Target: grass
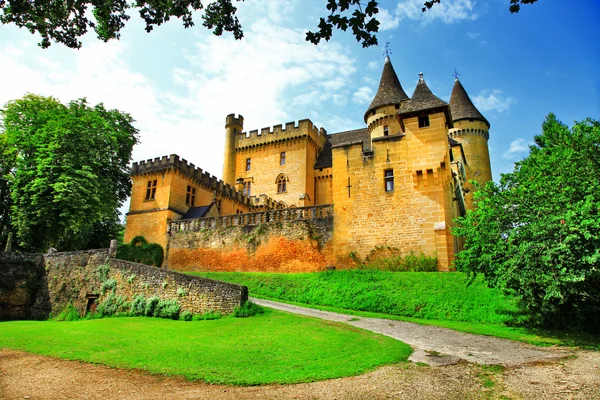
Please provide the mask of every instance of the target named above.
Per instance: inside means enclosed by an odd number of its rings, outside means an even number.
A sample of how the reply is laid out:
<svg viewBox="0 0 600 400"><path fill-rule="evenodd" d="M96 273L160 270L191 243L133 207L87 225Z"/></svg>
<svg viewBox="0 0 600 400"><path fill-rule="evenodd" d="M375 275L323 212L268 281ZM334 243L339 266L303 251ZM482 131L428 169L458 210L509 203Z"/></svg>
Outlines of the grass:
<svg viewBox="0 0 600 400"><path fill-rule="evenodd" d="M470 287L465 289L465 277L459 273L399 273L376 271L335 271L309 274L237 273L192 273L196 275L248 286L251 296L355 316L379 318L412 322L424 325L434 325L459 331L508 339L540 346L550 346L555 345L587 348L593 350L600 350L600 336L578 331L569 331L534 329L509 326L505 324L509 317L505 312L515 308L510 300L495 290L488 288L481 281L477 281ZM379 296L398 308L400 304L412 302L438 302L428 306L430 312L423 318L423 307L416 314L404 309L403 315L381 312L363 311L347 298L354 294L358 296L360 292L368 289L384 291L395 285L401 285L403 290L393 289ZM301 289L311 292L313 285L319 288L316 293L303 294ZM329 278L338 274L342 277L342 282L336 282ZM482 318L481 313L486 311L491 313L495 311L496 315ZM339 305L335 305L335 297L339 293L341 300ZM462 301L466 310L458 313L452 311L463 307ZM356 281L353 285L349 281L348 276L353 276ZM318 298L317 293L323 293L323 301ZM281 291L275 286L279 283L283 284ZM482 308L478 311L472 309L478 305ZM458 316L467 320L452 320ZM328 283L332 286L328 292L327 288ZM345 287L346 291L340 291L340 287ZM446 307L452 312L444 312ZM375 309L389 308L380 306ZM368 282L360 282L366 278ZM298 300L311 301L307 303ZM363 304L361 308L368 308Z"/></svg>
<svg viewBox="0 0 600 400"><path fill-rule="evenodd" d="M407 344L350 326L270 310L266 310L264 314L250 318L226 318L210 321L190 322L141 317L110 318L69 322L43 321L20 321L0 323L0 348L10 348L72 360L78 360L121 368L145 370L152 373L183 376L188 379L220 384L250 385L307 382L360 374L381 365L406 361L412 350Z"/></svg>
<svg viewBox="0 0 600 400"><path fill-rule="evenodd" d="M467 288L467 277L461 273L395 272L372 270L344 270L313 273L288 274L266 273L190 273L199 276L245 285L251 294L268 298L307 304L334 307L350 310L373 312L399 316L435 320L458 321L489 324L502 324L510 318L509 313L516 311L515 305L497 289L490 289L480 278Z"/></svg>

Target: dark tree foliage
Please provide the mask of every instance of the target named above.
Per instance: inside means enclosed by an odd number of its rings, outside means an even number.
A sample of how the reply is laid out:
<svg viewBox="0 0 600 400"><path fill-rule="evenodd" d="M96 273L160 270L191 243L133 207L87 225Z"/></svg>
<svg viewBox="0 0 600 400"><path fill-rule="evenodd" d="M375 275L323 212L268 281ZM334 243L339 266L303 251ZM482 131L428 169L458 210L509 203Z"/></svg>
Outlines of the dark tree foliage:
<svg viewBox="0 0 600 400"><path fill-rule="evenodd" d="M10 196L10 190L8 176L10 172L14 169L15 159L15 154L6 143L6 138L4 135L0 135L0 251L4 251L10 230L11 232L10 219L10 213L12 202Z"/></svg>
<svg viewBox="0 0 600 400"><path fill-rule="evenodd" d="M530 324L551 327L581 326L597 332L600 328L600 215L600 121L588 119L570 129L550 114L544 122L542 135L536 136L528 157L517 163L512 173L502 175L500 184L490 183L476 193L476 209L458 220L454 233L466 238L465 249L459 254L455 263L456 268L472 275L483 274L488 283L518 297Z"/></svg>
<svg viewBox="0 0 600 400"><path fill-rule="evenodd" d="M117 258L120 259L155 266L160 268L162 264L164 256L164 250L159 244L153 243L148 243L146 239L142 236L136 236L131 240L130 244L122 244L117 247Z"/></svg>
<svg viewBox="0 0 600 400"><path fill-rule="evenodd" d="M136 10L145 23L145 30L149 32L173 18L181 19L185 28L194 27L193 13L201 11L202 25L211 30L213 34L220 36L225 32L231 32L236 39L241 39L243 35L242 27L236 15L237 9L234 5L234 0L214 0L204 5L201 0L136 0L129 2L122 0L0 0L0 21L4 24L12 23L33 33L38 33L42 38L39 46L46 48L50 46L52 40L72 48L80 48L82 44L79 39L89 30L94 30L99 40L120 39L120 32L130 18L129 12ZM326 7L329 13L325 18L321 17L316 32L309 31L306 36L307 41L317 45L322 39L327 41L331 38L334 29L346 30L350 27L355 38L364 48L378 43L375 35L380 27L376 16L379 11L377 0L326 0ZM538 0L510 0L510 12L519 12L521 4L531 4ZM423 12L428 9L444 0L433 0L424 2Z"/></svg>
<svg viewBox="0 0 600 400"><path fill-rule="evenodd" d="M106 110L102 104L91 107L83 98L65 105L53 98L28 94L24 98L8 102L0 112L3 120L3 130L0 137L15 158L13 169L3 176L8 180L12 202L11 213L11 222L21 248L30 251L46 251L50 246L62 250L69 250L96 247L107 247L109 240L115 237L119 229L118 209L130 194L129 164L133 146L137 141L137 131L130 116L117 110Z"/></svg>
<svg viewBox="0 0 600 400"><path fill-rule="evenodd" d="M519 12L521 8L521 4L532 4L538 1L539 0L510 0L509 11L512 13L517 13ZM425 1L424 6L422 9L423 12L427 11L427 10L432 8L435 4L439 4L442 0L432 0L430 1Z"/></svg>

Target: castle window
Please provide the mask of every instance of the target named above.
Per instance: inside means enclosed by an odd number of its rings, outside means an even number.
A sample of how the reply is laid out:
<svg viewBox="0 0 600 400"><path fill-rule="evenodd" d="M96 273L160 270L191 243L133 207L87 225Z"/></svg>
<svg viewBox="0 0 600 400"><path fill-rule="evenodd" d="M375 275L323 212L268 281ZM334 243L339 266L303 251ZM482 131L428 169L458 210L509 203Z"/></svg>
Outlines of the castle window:
<svg viewBox="0 0 600 400"><path fill-rule="evenodd" d="M385 190L386 192L390 192L394 190L394 182L393 169L389 169L384 171L384 182Z"/></svg>
<svg viewBox="0 0 600 400"><path fill-rule="evenodd" d="M246 171L250 171L251 165L251 158L247 158L246 161Z"/></svg>
<svg viewBox="0 0 600 400"><path fill-rule="evenodd" d="M186 199L186 204L192 207L194 207L195 203L196 192L196 188L194 188L189 185L187 186Z"/></svg>
<svg viewBox="0 0 600 400"><path fill-rule="evenodd" d="M280 157L280 165L285 165L286 159L286 154L285 152L281 152Z"/></svg>
<svg viewBox="0 0 600 400"><path fill-rule="evenodd" d="M389 130L388 126L384 126L383 128L384 136L388 136L389 134Z"/></svg>
<svg viewBox="0 0 600 400"><path fill-rule="evenodd" d="M423 116L419 116L418 118L419 128L425 128L430 126L429 117L430 116L427 115Z"/></svg>
<svg viewBox="0 0 600 400"><path fill-rule="evenodd" d="M399 110L398 109L400 108L400 104L395 104L395 109Z"/></svg>
<svg viewBox="0 0 600 400"><path fill-rule="evenodd" d="M247 196L251 196L251 182L249 181L243 183L243 193Z"/></svg>
<svg viewBox="0 0 600 400"><path fill-rule="evenodd" d="M283 193L287 192L287 177L284 175L282 174L278 177L277 182L277 193Z"/></svg>
<svg viewBox="0 0 600 400"><path fill-rule="evenodd" d="M155 199L157 183L157 180L149 180L147 186L146 195L145 199L148 200L153 200Z"/></svg>

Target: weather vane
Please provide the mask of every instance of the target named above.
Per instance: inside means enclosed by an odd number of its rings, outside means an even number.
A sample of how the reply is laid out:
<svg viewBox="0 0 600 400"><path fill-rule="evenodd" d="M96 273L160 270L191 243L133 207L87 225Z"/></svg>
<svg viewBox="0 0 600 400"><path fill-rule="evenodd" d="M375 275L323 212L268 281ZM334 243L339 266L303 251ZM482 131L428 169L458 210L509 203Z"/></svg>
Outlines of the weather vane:
<svg viewBox="0 0 600 400"><path fill-rule="evenodd" d="M458 79L458 78L460 75L456 69L454 69L454 71L453 76L456 78L454 79Z"/></svg>
<svg viewBox="0 0 600 400"><path fill-rule="evenodd" d="M384 50L383 54L387 56L385 57L389 57L390 54L392 54L392 52L390 48L389 49L390 42L386 42L385 46L385 50Z"/></svg>

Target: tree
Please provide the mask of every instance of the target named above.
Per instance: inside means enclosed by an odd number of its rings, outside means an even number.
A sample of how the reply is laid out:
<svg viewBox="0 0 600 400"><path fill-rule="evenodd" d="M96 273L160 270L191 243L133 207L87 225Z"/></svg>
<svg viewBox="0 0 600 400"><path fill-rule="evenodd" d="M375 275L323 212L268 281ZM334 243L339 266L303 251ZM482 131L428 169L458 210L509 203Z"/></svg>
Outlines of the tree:
<svg viewBox="0 0 600 400"><path fill-rule="evenodd" d="M53 98L28 94L22 99L9 102L0 113L3 119L3 131L0 138L15 155L14 168L5 176L10 186L10 195L12 200L11 221L21 248L33 251L43 251L50 247L67 250L107 245L110 238L115 236L119 228L117 210L130 193L129 166L133 144L137 143L137 131L132 124L133 120L131 116L116 110L108 110L101 104L91 107L84 98L64 104Z"/></svg>
<svg viewBox="0 0 600 400"><path fill-rule="evenodd" d="M499 287L517 296L531 324L558 327L580 324L594 330L600 329L599 313L600 309L600 121L590 119L576 124L571 130L550 114L544 121L542 135L536 136L528 157L516 164L513 172L502 176L499 185L491 182L476 193L476 209L458 220L454 233L466 238L465 248L457 257L455 265L458 270L469 273L474 278L476 274L483 274L489 285Z"/></svg>
<svg viewBox="0 0 600 400"><path fill-rule="evenodd" d="M15 154L9 147L6 142L6 138L4 135L0 135L0 251L4 251L9 233L11 229L10 222L10 213L12 202L11 203L9 183L7 178L9 173L13 170L15 161Z"/></svg>
<svg viewBox="0 0 600 400"><path fill-rule="evenodd" d="M4 24L13 23L19 27L28 29L32 33L39 33L43 40L38 44L44 48L50 47L52 40L72 48L80 48L82 44L79 38L85 34L89 29L94 30L99 40L120 39L120 32L130 18L128 12L135 9L144 21L148 32L173 18L181 19L185 28L194 27L193 12L204 11L201 17L203 26L212 30L213 34L221 36L224 31L232 33L236 39L241 39L243 35L242 27L236 15L237 9L233 4L233 0L215 0L204 6L201 0L179 0L161 1L137 0L130 3L123 0L0 0L0 21ZM357 41L365 48L378 43L375 35L380 27L376 16L379 11L377 0L368 0L365 5L359 0L327 0L328 16L320 19L317 32L307 32L306 40L317 45L322 39L329 40L333 33L333 28L345 31L350 27ZM538 0L510 0L510 11L514 13L520 11L520 4L531 4ZM424 2L423 12L431 8L442 0L434 0Z"/></svg>

